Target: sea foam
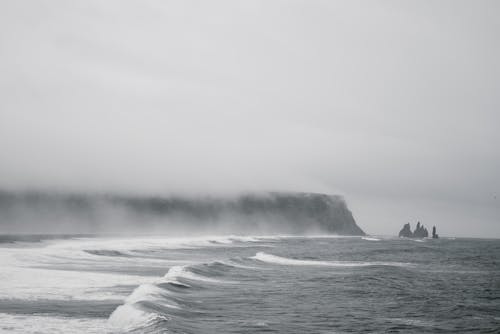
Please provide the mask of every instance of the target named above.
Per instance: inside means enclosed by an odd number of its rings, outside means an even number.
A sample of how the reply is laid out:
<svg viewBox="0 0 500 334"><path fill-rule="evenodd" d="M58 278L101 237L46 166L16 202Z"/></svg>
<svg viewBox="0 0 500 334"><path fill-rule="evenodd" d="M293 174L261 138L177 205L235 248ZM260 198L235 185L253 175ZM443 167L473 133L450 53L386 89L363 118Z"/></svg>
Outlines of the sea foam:
<svg viewBox="0 0 500 334"><path fill-rule="evenodd" d="M363 237L360 239L364 240L369 241L380 241L381 239L370 237Z"/></svg>
<svg viewBox="0 0 500 334"><path fill-rule="evenodd" d="M118 307L110 316L108 320L108 326L114 329L124 331L130 331L138 329L147 327L159 321L164 321L168 320L166 317L159 314L139 309L135 304L125 304Z"/></svg>
<svg viewBox="0 0 500 334"><path fill-rule="evenodd" d="M172 266L169 270L163 277L166 281L173 281L178 283L178 278L183 278L191 280L207 282L214 283L237 283L235 282L224 281L204 276L196 274L188 270L186 266Z"/></svg>
<svg viewBox="0 0 500 334"><path fill-rule="evenodd" d="M250 258L252 258L259 261L268 263L281 265L300 266L316 266L339 267L354 267L377 266L405 266L410 265L406 263L392 262L355 262L333 261L306 260L293 259L274 255L263 252L259 252L254 256Z"/></svg>
<svg viewBox="0 0 500 334"><path fill-rule="evenodd" d="M147 302L156 305L172 309L182 309L182 307L175 302L170 292L166 289L160 287L159 285L163 283L171 283L180 284L186 287L190 286L187 284L178 280L182 278L193 281L199 281L213 283L237 283L235 282L223 281L201 275L196 274L190 271L188 266L172 266L164 276L153 283L148 283L138 286L125 300L124 304L116 308L114 312L110 315L108 323L110 327L124 331L128 331L153 325L160 321L168 321L167 316L159 314L155 311L145 308L142 302Z"/></svg>

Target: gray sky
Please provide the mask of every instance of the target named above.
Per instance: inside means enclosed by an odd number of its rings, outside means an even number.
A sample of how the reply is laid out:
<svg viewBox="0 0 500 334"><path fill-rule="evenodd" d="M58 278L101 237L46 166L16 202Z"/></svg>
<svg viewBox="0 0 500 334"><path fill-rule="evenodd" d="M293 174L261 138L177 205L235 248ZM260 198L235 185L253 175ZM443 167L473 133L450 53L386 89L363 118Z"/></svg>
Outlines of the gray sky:
<svg viewBox="0 0 500 334"><path fill-rule="evenodd" d="M500 236L500 19L500 1L289 1L159 1L17 1L0 1L0 187L10 189L32 188L83 191L106 191L148 193L218 193L265 190L326 192L344 194L360 226L372 234L395 234L405 222L419 220L446 235Z"/></svg>

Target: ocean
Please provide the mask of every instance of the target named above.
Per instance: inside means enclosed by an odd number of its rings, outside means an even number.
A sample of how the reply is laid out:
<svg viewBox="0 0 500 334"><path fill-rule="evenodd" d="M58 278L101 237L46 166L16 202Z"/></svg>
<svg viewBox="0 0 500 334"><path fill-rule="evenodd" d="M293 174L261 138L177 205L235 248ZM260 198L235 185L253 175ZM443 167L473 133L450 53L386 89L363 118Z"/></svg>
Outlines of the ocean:
<svg viewBox="0 0 500 334"><path fill-rule="evenodd" d="M0 333L316 333L500 333L500 240L448 238L419 240L389 237L289 236L218 236L183 238L163 236L110 236L72 235L56 236L0 236Z"/></svg>

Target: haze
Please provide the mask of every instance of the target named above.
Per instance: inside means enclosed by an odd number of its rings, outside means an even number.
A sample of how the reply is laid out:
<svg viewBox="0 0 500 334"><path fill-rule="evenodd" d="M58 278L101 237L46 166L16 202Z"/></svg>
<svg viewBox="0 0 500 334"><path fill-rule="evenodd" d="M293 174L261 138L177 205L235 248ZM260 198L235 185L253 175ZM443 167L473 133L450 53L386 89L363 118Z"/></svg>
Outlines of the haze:
<svg viewBox="0 0 500 334"><path fill-rule="evenodd" d="M249 191L295 191L343 194L359 225L371 234L396 234L404 223L420 221L428 226L437 225L440 235L500 237L500 112L500 20L499 1L167 1L18 1L0 1L0 188L12 190L35 189L81 192L107 192L149 194L235 193Z"/></svg>

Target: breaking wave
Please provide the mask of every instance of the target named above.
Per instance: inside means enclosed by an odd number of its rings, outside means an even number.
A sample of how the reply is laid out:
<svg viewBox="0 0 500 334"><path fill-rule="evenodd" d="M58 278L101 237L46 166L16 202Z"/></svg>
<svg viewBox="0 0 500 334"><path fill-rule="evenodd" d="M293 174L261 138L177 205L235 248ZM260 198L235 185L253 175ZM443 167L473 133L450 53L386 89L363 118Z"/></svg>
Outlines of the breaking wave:
<svg viewBox="0 0 500 334"><path fill-rule="evenodd" d="M317 266L340 267L354 267L377 266L408 266L408 263L390 262L355 262L333 261L304 260L288 258L265 253L266 252L259 252L251 258L262 262L281 265L300 266Z"/></svg>
<svg viewBox="0 0 500 334"><path fill-rule="evenodd" d="M131 304L125 304L120 306L113 312L108 320L108 324L111 328L116 329L122 331L131 331L136 330L142 328L142 329L156 325L169 319L167 317L154 312L150 312L146 310L142 310L139 305Z"/></svg>
<svg viewBox="0 0 500 334"><path fill-rule="evenodd" d="M225 280L229 271L237 271L231 273L231 277L239 274L246 275L247 270L268 270L264 264L295 266L352 267L381 266L402 266L407 264L392 262L353 262L333 261L305 260L283 257L262 252L258 252L252 257L238 257L205 263L172 266L165 275L154 282L140 285L125 299L124 304L116 308L107 321L111 328L121 331L140 331L141 333L154 332L160 328L177 328L182 332L190 332L191 320L197 314L202 314L209 311L201 300L207 291L214 293L219 289L224 289L223 284L240 284L240 282ZM246 243L254 240L245 240Z"/></svg>
<svg viewBox="0 0 500 334"><path fill-rule="evenodd" d="M209 289L211 284L236 284L237 282L221 280L214 277L220 276L222 272L239 266L224 262L217 261L201 264L171 267L165 275L153 283L143 284L139 286L125 299L125 303L115 309L108 319L108 324L111 328L123 331L134 331L139 329L143 332L155 328L165 322L180 318L187 319L194 313L199 312L196 301L191 300L190 294L195 291Z"/></svg>
<svg viewBox="0 0 500 334"><path fill-rule="evenodd" d="M195 269L191 269L187 266L174 266L167 272L163 278L165 280L168 282L173 281L178 283L179 279L186 279L190 280L206 282L215 283L236 283L231 281L225 281L198 274L192 271ZM220 262L213 262L213 266L218 264L225 265Z"/></svg>

